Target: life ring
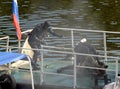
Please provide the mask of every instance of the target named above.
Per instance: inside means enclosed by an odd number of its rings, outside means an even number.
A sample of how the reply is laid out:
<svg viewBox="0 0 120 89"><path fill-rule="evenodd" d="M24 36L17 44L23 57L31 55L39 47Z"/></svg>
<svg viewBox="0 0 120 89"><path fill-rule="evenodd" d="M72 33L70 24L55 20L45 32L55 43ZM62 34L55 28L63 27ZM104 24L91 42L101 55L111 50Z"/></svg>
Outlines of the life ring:
<svg viewBox="0 0 120 89"><path fill-rule="evenodd" d="M13 76L12 76L8 74L4 74L0 76L0 89L16 89L16 82Z"/></svg>

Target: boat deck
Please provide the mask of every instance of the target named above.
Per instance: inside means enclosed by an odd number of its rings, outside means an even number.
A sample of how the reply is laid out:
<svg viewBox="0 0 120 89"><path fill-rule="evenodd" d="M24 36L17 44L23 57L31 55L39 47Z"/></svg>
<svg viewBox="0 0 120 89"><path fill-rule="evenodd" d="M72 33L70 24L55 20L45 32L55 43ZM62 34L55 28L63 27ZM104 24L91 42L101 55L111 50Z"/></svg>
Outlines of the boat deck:
<svg viewBox="0 0 120 89"><path fill-rule="evenodd" d="M57 70L63 67L65 67L72 64L72 62L63 60L63 56L66 57L64 56L68 54L75 55L82 55L74 52L73 51L73 47L74 47L76 42L79 42L81 38L82 37L79 37L84 35L78 35L78 32L82 33L81 32L87 36L88 40L92 42L92 44L98 48L97 52L98 52L102 55L95 55L95 57L99 57L98 56L103 59L104 62L107 62L108 66L107 73L108 76L111 80L111 82L114 82L116 77L119 73L119 68L118 64L120 64L118 61L120 60L119 54L119 50L118 49L117 56L119 57L113 56L108 56L108 54L116 54L111 51L107 50L107 41L113 40L115 39L107 39L108 34L120 34L119 32L100 31L90 30L79 29L61 28L53 28L55 31L55 29L64 31L63 33L67 31L67 35L65 34L66 37L56 39L54 38L46 38L49 40L46 40L49 46L45 48L44 47L40 49L35 49L41 51L41 62L37 63L41 66L41 69L39 70L33 70L33 78L32 79L34 79L35 88L33 87L33 83L31 82L31 71L29 71L29 66L27 63L19 67L21 68L14 68L12 72L13 77L14 76L17 83L17 85L16 89L61 89L61 88L68 89L74 89L72 88L81 89L103 89L104 83L104 81L102 80L98 80L99 84L96 88L95 83L95 77L88 73L86 77L86 73L81 73L81 71L76 71L78 67L76 67L76 60L74 60L74 70L70 69L64 71L60 73L57 73ZM13 52L14 49L17 49L19 52L19 47L17 47L9 46L9 37L3 37L5 38L1 38L0 40L7 39L7 43L5 47L4 44L1 47L5 48L7 52L9 52L7 51ZM114 43L115 41L115 45L118 45L120 41L116 42L116 36ZM92 56L94 55L85 54L84 55L93 57ZM111 59L114 60L109 62L108 62L110 58ZM43 58L43 56L47 56L47 58ZM99 50L100 46L103 49ZM29 31L26 31L22 33L25 33ZM24 49L27 50L31 50L29 49ZM95 37L92 36L94 35ZM119 35L118 38L119 40ZM78 73L80 72L81 74ZM69 30L69 34L68 32ZM44 53L45 51L45 55Z"/></svg>
<svg viewBox="0 0 120 89"><path fill-rule="evenodd" d="M61 73L57 73L57 70L61 68L66 66L71 65L71 61L57 60L45 60L44 63L43 67L44 69L42 77L43 77L43 81L41 85L41 73L40 75L41 71L39 70L33 70L34 81L35 85L35 89L62 89L60 88L69 89L73 89L74 87L74 79L72 71L74 70L66 70ZM22 88L20 89L31 89L29 88L24 88L27 87L31 87L31 82L30 77L31 79L30 72L28 70L28 64L25 64L25 65L21 67L16 72L16 68L12 73L14 76L17 82L18 86L22 85L24 87ZM102 89L104 85L103 80L101 81L99 81L99 86L96 87L98 88L95 88L94 79L95 78L87 75L86 77L83 73L82 75L78 74L77 73L76 88L77 89ZM114 80L114 77L115 75L112 76ZM40 62L39 65L41 65ZM16 88L19 89L21 88ZM113 79L112 81L114 81ZM67 75L68 74L70 75Z"/></svg>

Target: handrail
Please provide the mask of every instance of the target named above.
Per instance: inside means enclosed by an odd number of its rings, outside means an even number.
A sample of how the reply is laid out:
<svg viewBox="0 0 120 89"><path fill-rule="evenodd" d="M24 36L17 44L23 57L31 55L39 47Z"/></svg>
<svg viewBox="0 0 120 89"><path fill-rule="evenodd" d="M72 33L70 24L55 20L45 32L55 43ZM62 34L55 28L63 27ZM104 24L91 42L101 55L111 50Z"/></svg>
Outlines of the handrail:
<svg viewBox="0 0 120 89"><path fill-rule="evenodd" d="M41 52L55 52L55 53L61 53L64 54L65 53L65 54L72 54L72 55L84 55L85 56L103 57L104 58L105 56L101 56L101 55L91 55L91 54L84 54L84 53L75 53L75 52L68 52L68 51L55 51L55 50L48 50L48 49L32 49L32 50L40 50ZM75 78L75 76L72 75L67 75L67 74L58 74L58 73L43 72L43 70L40 72L40 75L42 75L41 78L42 80L41 80L41 85L43 82L44 81L43 77L44 75L43 74L54 74L55 75L69 76L69 77L72 77ZM96 67L90 67L90 66L77 66L74 68L81 67L81 68L89 68L89 69L100 69L101 70L115 71L110 69L104 69L104 68L96 68ZM120 57L112 57L112 56L109 56L107 58L110 58L115 60L112 60L112 61L120 60ZM116 76L118 72L117 72L119 70L117 69L118 67L117 66L118 64L116 64ZM12 48L18 48L18 47L9 46L10 49L12 49ZM28 49L28 48L22 48L22 47L20 49L26 49L26 50L31 50L31 49ZM74 88L76 87L76 85L74 85ZM76 80L74 79L74 83ZM43 62L42 62L42 65L43 65ZM6 47L5 45L4 47ZM43 61L42 59L41 61ZM42 66L42 68L44 67ZM106 60L109 61L109 60ZM47 46L48 47L48 46ZM43 54L42 55L43 55ZM110 61L111 61L111 60Z"/></svg>
<svg viewBox="0 0 120 89"><path fill-rule="evenodd" d="M46 52L52 52L64 54L65 53L66 54L79 55L85 56L98 57L105 58L105 56L99 55L88 54L82 53L73 52L63 51L58 51L45 49L34 49L34 48L31 50L38 50ZM107 57L111 60L106 60L109 61L113 61L120 60L120 57L109 56ZM19 47L21 48L19 49L23 49L30 50L32 49L26 48ZM9 48L13 49L14 48L19 48L17 47L9 46ZM95 69L104 69L102 68L98 68L92 67ZM1 48L1 44L0 46ZM6 47L5 45L4 47ZM49 47L48 45L47 47ZM78 65L77 67L79 67ZM2 47L3 47L3 46L2 45ZM51 46L50 45L50 47L51 47ZM82 66L81 65L81 67L82 67Z"/></svg>
<svg viewBox="0 0 120 89"><path fill-rule="evenodd" d="M80 29L66 28L62 28L52 27L53 30L61 30L70 31L71 33L71 48L72 46L71 51L73 52L69 52L63 51L65 52L57 51L54 50L54 52L63 53L69 54L73 54L75 58L77 54L78 55L82 55L89 56L93 56L105 58L105 61L109 61L107 59L109 58L116 59L116 75L115 78L117 76L118 72L118 66L117 68L118 64L117 65L118 61L117 63L118 59L120 59L119 57L111 57L107 56L107 46L106 41L107 43L106 39L107 41L106 36L106 34L109 33L120 34L120 32L103 31L93 30ZM77 31L90 32L102 33L103 35L103 40L104 44L103 42L104 46L104 56L98 55L85 54L81 53L75 53L73 47L74 49L74 35L73 31ZM76 60L74 60L74 70L73 79L74 77L73 81L74 83L73 88L75 89L77 85L76 79L77 81L76 76L76 68L79 66L76 66ZM50 48L61 49L58 47L52 47L46 46L44 47L43 45L43 48L48 48L46 47ZM44 79L43 78L43 68L42 70L41 76L42 78L41 83L42 83ZM53 50L47 50L45 49L41 52L46 51L52 52L51 51L53 52ZM42 62L43 60L43 55L41 59L42 59ZM64 50L67 48L63 48ZM43 62L42 63L41 61L42 65L43 65ZM87 67L90 68L92 67Z"/></svg>
<svg viewBox="0 0 120 89"><path fill-rule="evenodd" d="M8 36L3 36L5 37L1 37L0 40L7 39L10 37Z"/></svg>
<svg viewBox="0 0 120 89"><path fill-rule="evenodd" d="M1 37L0 40L7 40L6 49L7 53L9 49L8 50L9 42L9 36L3 36L5 37Z"/></svg>
<svg viewBox="0 0 120 89"><path fill-rule="evenodd" d="M67 54L80 55L87 56L100 57L105 58L105 56L99 55L88 54L82 53L70 52L62 50L64 51L58 51L46 49L38 49L32 48L32 50L34 50L38 50L46 52L52 52L61 53L65 54L63 53ZM120 59L120 57L109 56L106 58L111 59L116 59L116 60ZM8 46L8 47L8 48L12 49L15 48L13 49L18 49L18 47L12 46ZM20 49L22 49L31 50L30 48L26 48L20 47ZM7 47L7 46L6 46L0 45L0 47ZM48 45L47 47L49 47ZM50 45L50 47L51 47L51 46Z"/></svg>
<svg viewBox="0 0 120 89"><path fill-rule="evenodd" d="M115 34L120 34L120 32L107 31L91 30L81 29L65 28L52 27L53 30L62 30L69 31L71 32L70 36L71 34L71 46L73 47L69 48L61 47L48 46L44 46L43 44L43 50L42 48L40 49L35 49L33 48L32 50L40 50L41 52L41 73L40 71L41 79L41 84L42 84L44 80L43 78L44 74L49 74L62 75L62 74L55 73L45 72L43 70L43 54L44 56L43 52L53 52L63 54L72 54L75 58L76 56L77 55L89 56L94 57L100 57L105 59L105 62L111 61L111 60L109 60L107 59L112 59L112 61L115 61L116 61L116 68L115 72L116 70L116 74L115 78L117 76L118 72L118 62L120 59L120 57L108 56L107 53L106 37L107 32L108 33L112 34L110 33ZM92 32L101 33L103 34L104 50L104 55L96 55L90 54L78 53L74 52L74 36L73 31L77 31L88 32ZM101 68L92 67L88 66L77 66L76 64L76 60L74 60L74 74L72 75L65 75L63 74L63 76L68 76L73 77L73 83L74 81L73 88L76 88L77 83L76 82L76 68L79 67L93 69L99 69L104 70L113 71L113 70ZM28 30L21 33L24 34L31 31L33 29ZM8 46L8 48L13 49L13 48L17 48L19 47ZM18 49L23 49L30 50L32 49L27 48L23 48L21 47ZM72 50L70 51L64 51L66 50ZM60 50L55 50L57 49L62 49ZM7 46L3 46L1 47L5 47ZM51 49L46 49L49 48Z"/></svg>
<svg viewBox="0 0 120 89"><path fill-rule="evenodd" d="M104 33L109 33L116 34L120 34L120 32L107 31L94 30L81 29L69 28L62 28L56 27L52 27L52 29L56 30L54 29L60 30L64 30L68 31L73 30L74 31L78 31L91 32Z"/></svg>
<svg viewBox="0 0 120 89"><path fill-rule="evenodd" d="M24 34L28 32L31 32L33 30L31 29L24 31L21 33Z"/></svg>

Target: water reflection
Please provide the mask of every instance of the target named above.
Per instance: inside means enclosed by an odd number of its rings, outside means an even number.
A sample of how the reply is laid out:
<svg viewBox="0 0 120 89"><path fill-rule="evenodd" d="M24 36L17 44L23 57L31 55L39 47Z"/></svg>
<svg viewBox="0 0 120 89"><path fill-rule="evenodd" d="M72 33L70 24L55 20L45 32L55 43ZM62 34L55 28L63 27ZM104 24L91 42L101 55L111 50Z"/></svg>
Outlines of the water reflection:
<svg viewBox="0 0 120 89"><path fill-rule="evenodd" d="M119 13L120 5L120 1L116 0L18 0L19 9L20 17L20 23L22 30L22 31L26 30L30 28L33 28L36 24L44 21L47 20L50 22L51 22L52 26L72 28L81 28L98 30L115 31L120 31L120 16L119 18L120 11ZM0 0L0 35L9 35L11 39L11 44L15 44L17 43L17 39L15 31L15 28L13 27L12 18L11 16L12 12L11 6L12 0ZM114 49L119 51L120 40L119 42L120 37L118 35L117 37L114 35L109 35L107 36L108 42L107 40L108 50L112 50ZM115 38L117 38L116 43L111 39Z"/></svg>

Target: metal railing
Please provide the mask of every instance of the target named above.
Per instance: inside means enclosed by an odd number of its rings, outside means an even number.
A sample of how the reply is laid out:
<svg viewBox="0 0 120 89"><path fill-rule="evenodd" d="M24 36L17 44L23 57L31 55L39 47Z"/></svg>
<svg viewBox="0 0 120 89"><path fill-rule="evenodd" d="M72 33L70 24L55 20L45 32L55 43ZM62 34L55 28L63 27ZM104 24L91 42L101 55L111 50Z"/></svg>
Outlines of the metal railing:
<svg viewBox="0 0 120 89"><path fill-rule="evenodd" d="M75 53L74 50L75 49L71 49L74 51L70 52L67 52L63 51L65 52L55 51L53 52L63 53L75 55L73 56L76 57L76 55L82 55L89 56L100 57L105 58L105 61L109 61L106 59L110 58L115 59L116 63L116 74L115 79L117 75L118 77L118 61L120 58L120 57L115 57L107 56L107 51L106 38L106 34L109 33L116 34L120 34L120 32L116 32L104 31L88 30L82 29L77 29L65 28L61 28L53 27L52 29L62 30L71 31L71 40L72 48L75 48L74 47L74 36L73 32L76 31L92 32L98 33L102 33L103 34L103 38L104 42L103 40L104 44L104 56L99 55L95 55L80 53ZM76 68L79 67L93 69L97 69L106 70L103 68L97 68L93 67L79 66L76 65L76 58L74 61L74 73L72 77L73 77L73 83L74 81L73 86L73 88L76 88L77 84L76 75L77 74L76 71L77 73ZM42 72L41 75L41 79L42 77L41 83L42 83L44 79L43 80L43 75L44 73L42 68L41 72ZM42 62L43 60L43 55L42 57ZM43 61L42 63L42 67L43 67ZM110 70L109 70L107 71L112 71ZM47 49L46 51L48 51ZM44 50L45 52L45 49Z"/></svg>
<svg viewBox="0 0 120 89"><path fill-rule="evenodd" d="M2 47L6 48L6 52L10 52L9 51L11 52L11 48L12 48L14 47L10 47L9 44L9 36L3 36L5 37L1 37L0 40L6 40L6 46L2 45L0 45L0 47ZM34 81L33 78L34 80L32 70L31 60L29 56L30 55L26 55L27 58L29 62L30 71L31 77L32 89L36 89L34 87ZM11 62L8 67L10 67L5 70L9 70L8 71L11 75L11 70L12 68L10 66ZM17 46L17 48L18 48L18 47Z"/></svg>
<svg viewBox="0 0 120 89"><path fill-rule="evenodd" d="M110 71L114 71L116 72L115 77L115 79L117 75L118 77L118 62L120 59L120 57L116 57L110 56L107 55L107 48L106 41L107 43L106 38L106 34L110 33L111 35L111 33L114 34L120 34L120 32L103 31L92 30L78 29L65 28L61 28L53 27L54 30L61 30L70 31L71 35L71 42L72 48L69 49L72 51L67 52L69 51L63 51L65 50L61 51L56 50L59 49L68 49L70 48L60 47L48 46L44 46L40 49L34 49L34 48L31 50L40 50L41 52L41 68L40 72L41 80L40 84L42 85L44 81L44 77L43 79L44 74L50 74L57 75L68 76L73 77L73 88L76 88L77 84L77 78L76 80L77 76L76 78L77 73L76 68L80 67L82 68L97 69L105 70ZM44 72L43 66L44 64L43 60L44 62L44 55L43 57L44 53L42 52L50 52L64 54L70 54L74 55L74 59L76 56L77 55L81 55L95 57L100 57L105 59L105 61L109 62L107 61L110 61L106 59L113 59L112 61L115 61L116 65L116 70L115 70L100 68L85 66L77 66L76 63L76 58L74 61L74 73L73 75L61 74L49 72ZM79 53L74 52L74 31L79 31L90 32L101 33L103 34L103 38L104 42L103 40L104 44L103 42L104 46L104 55L93 55L89 54ZM17 48L19 47L15 47L9 46L7 45L8 48ZM21 33L25 34L27 32L31 31L32 30L29 30ZM20 47L20 49L23 49L30 50L32 49L24 48ZM52 48L55 50L50 50L45 48Z"/></svg>
<svg viewBox="0 0 120 89"><path fill-rule="evenodd" d="M51 50L41 49L41 55L42 53L41 60L41 64L42 62L41 67L42 65L41 72L41 83L39 84L42 84L44 80L43 78L44 74L52 74L56 75L69 76L73 77L73 81L74 85L73 83L73 88L76 88L77 84L77 80L76 77L77 79L76 75L77 75L76 71L77 73L76 68L94 69L95 71L95 69L100 70L111 71L115 71L115 79L117 75L118 77L118 62L120 59L120 57L107 56L108 57L106 58L112 59L114 59L110 61L115 61L116 69L116 70L102 68L87 66L80 66L76 65L76 58L74 60L74 71L73 69L74 73L73 75L65 75L67 74L63 75L65 74L61 75L63 74L53 73L47 72L43 72L43 58L44 60L43 55L43 51L46 52L44 51L49 52L58 53L63 54L67 54L65 55L69 54L74 55L75 58L76 56L76 55L87 56L92 57L96 57L105 58L106 56L97 55L88 54L82 53L71 52L63 51L57 51L53 50L55 51ZM50 47L48 46L47 46L48 48ZM109 62L109 60L106 61Z"/></svg>
<svg viewBox="0 0 120 89"><path fill-rule="evenodd" d="M6 40L6 51L8 52L9 47L8 49L9 43L9 36L3 36L5 37L1 37L0 40Z"/></svg>

